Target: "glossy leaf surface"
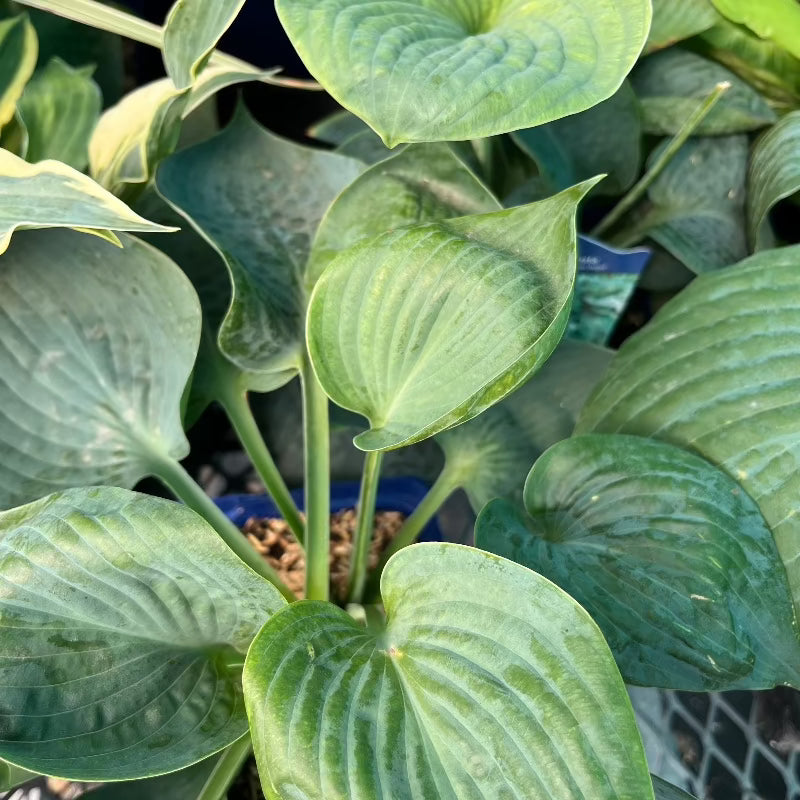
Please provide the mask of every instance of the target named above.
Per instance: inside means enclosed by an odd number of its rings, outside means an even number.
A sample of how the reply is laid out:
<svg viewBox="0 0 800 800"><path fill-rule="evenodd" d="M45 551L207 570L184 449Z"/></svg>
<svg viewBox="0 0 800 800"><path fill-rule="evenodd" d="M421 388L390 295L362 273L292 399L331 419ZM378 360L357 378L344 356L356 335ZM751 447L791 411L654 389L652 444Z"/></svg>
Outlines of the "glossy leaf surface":
<svg viewBox="0 0 800 800"><path fill-rule="evenodd" d="M538 125L588 108L614 94L634 63L646 39L652 10L647 0L575 0L569 6L544 0L415 0L327 0L278 0L276 7L282 23L307 68L342 105L366 121L390 147L402 142L465 140Z"/></svg>
<svg viewBox="0 0 800 800"><path fill-rule="evenodd" d="M183 505L119 489L73 489L0 514L0 619L4 631L0 645L3 703L0 712L0 755L34 771L82 780L117 780L152 775L183 768L225 747L248 731L240 679L244 656L255 635L271 614L286 604L279 592L235 557L208 524Z"/></svg>
<svg viewBox="0 0 800 800"><path fill-rule="evenodd" d="M242 108L230 125L216 137L176 154L163 164L157 176L157 189L225 259L233 287L232 302L219 331L219 343L223 353L242 369L289 375L299 367L302 351L306 298L304 278L312 237L329 204L364 168L360 162L325 151L303 147L276 136L259 126Z"/></svg>
<svg viewBox="0 0 800 800"><path fill-rule="evenodd" d="M596 193L621 194L633 184L639 174L642 158L642 131L639 104L627 80L612 97L588 110L539 127L516 132L513 137L536 161L542 173L557 191L598 174L606 174L607 178L598 185Z"/></svg>
<svg viewBox="0 0 800 800"><path fill-rule="evenodd" d="M23 93L25 85L35 69L37 60L38 48L36 33L27 16L24 14L0 21L0 129L14 118L17 101Z"/></svg>
<svg viewBox="0 0 800 800"><path fill-rule="evenodd" d="M747 138L742 135L692 138L686 143L648 190L649 205L635 226L635 233L630 238L639 242L646 235L662 246L695 273L702 273L736 263L747 255L745 227L745 189L749 148ZM661 152L663 145L651 155L651 164Z"/></svg>
<svg viewBox="0 0 800 800"><path fill-rule="evenodd" d="M200 305L188 279L164 254L134 238L123 236L123 250L100 239L68 231L31 231L19 233L0 263L0 440L4 455L0 465L0 509L15 506L61 488L105 484L132 486L150 471L153 455L182 458L189 449L179 420L180 399L194 361L200 329Z"/></svg>
<svg viewBox="0 0 800 800"><path fill-rule="evenodd" d="M734 22L745 25L761 38L770 39L793 54L796 58L800 58L800 8L794 0L760 0L756 3L745 0L712 0L718 11Z"/></svg>
<svg viewBox="0 0 800 800"><path fill-rule="evenodd" d="M109 231L167 232L173 229L148 221L135 213L124 203L83 174L61 162L49 160L33 165L5 150L0 150L0 253L5 252L15 231L22 228L73 228L118 241Z"/></svg>
<svg viewBox="0 0 800 800"><path fill-rule="evenodd" d="M645 328L625 342L583 410L576 432L619 432L659 438L694 450L730 474L758 504L773 533L787 571L796 607L800 602L800 521L795 508L800 490L800 346L796 332L800 327L800 246L763 252L734 267L697 278L651 320Z"/></svg>
<svg viewBox="0 0 800 800"><path fill-rule="evenodd" d="M645 132L662 135L675 135L702 100L710 94L718 83L731 82L731 87L695 130L696 135L712 135L738 133L760 129L774 122L777 116L766 102L755 90L725 67L688 51L673 48L644 58L631 75L631 82L641 102Z"/></svg>
<svg viewBox="0 0 800 800"><path fill-rule="evenodd" d="M359 243L335 258L318 281L310 304L307 337L314 370L327 394L339 405L366 416L372 427L354 440L364 450L390 449L429 437L473 417L508 394L541 366L556 346L566 325L576 269L575 215L578 203L595 182L589 181L538 203L507 210L402 228Z"/></svg>
<svg viewBox="0 0 800 800"><path fill-rule="evenodd" d="M755 144L750 162L748 176L747 221L748 235L751 247L755 249L759 247L759 238L770 211L779 201L800 191L800 111L795 111L785 116Z"/></svg>
<svg viewBox="0 0 800 800"><path fill-rule="evenodd" d="M725 688L770 688L778 683L800 683L800 646L789 587L772 534L754 501L727 474L695 455L665 443L638 437L596 434L569 438L552 447L536 462L525 483L524 500L528 516L505 501L493 501L481 512L476 527L476 546L521 563L554 581L585 607L604 632L626 683L706 692Z"/></svg>
<svg viewBox="0 0 800 800"><path fill-rule="evenodd" d="M163 51L167 72L177 89L186 89L194 83L218 41L236 17L246 0L177 0L172 7L165 23Z"/></svg>
<svg viewBox="0 0 800 800"><path fill-rule="evenodd" d="M376 634L358 625L345 612L329 604L302 601L273 616L250 648L244 672L245 693L260 773L268 796L287 798L373 800L393 798L459 800L510 797L550 800L555 797L590 797L594 800L644 800L653 796L640 739L625 690L604 640L586 612L550 582L516 564L473 549L451 544L423 544L404 549L390 560L380 582L388 619L385 631Z"/></svg>
<svg viewBox="0 0 800 800"><path fill-rule="evenodd" d="M307 284L313 285L334 256L362 240L406 225L497 210L502 207L491 193L456 155L447 143L409 145L399 153L367 170L343 191L324 216L315 237L307 273Z"/></svg>
<svg viewBox="0 0 800 800"><path fill-rule="evenodd" d="M29 140L25 158L30 162L52 159L60 161L78 170L84 170L88 163L88 142L100 114L102 100L99 88L91 78L93 67L74 69L59 59L55 57L29 81L19 102L19 113L28 133Z"/></svg>
<svg viewBox="0 0 800 800"><path fill-rule="evenodd" d="M710 0L653 0L653 16L651 28L645 48L645 53L662 49L707 30L716 24L720 17Z"/></svg>

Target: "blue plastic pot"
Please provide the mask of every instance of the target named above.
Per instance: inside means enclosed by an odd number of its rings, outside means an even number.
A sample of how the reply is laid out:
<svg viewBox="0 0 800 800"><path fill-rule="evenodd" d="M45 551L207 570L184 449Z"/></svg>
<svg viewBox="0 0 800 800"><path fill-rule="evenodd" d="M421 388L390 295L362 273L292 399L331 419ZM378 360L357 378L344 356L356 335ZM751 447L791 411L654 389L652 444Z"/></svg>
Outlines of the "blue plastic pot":
<svg viewBox="0 0 800 800"><path fill-rule="evenodd" d="M413 512L428 491L428 486L417 478L383 478L379 484L376 507L377 511L398 511L407 516ZM280 517L280 513L270 499L265 495L240 494L223 496L215 499L217 505L235 525L241 528L250 517L266 518L271 517ZM359 495L359 482L334 482L331 486L331 498L330 513L356 507ZM442 541L443 538L435 517L423 530L418 541ZM300 510L304 509L304 498L302 488L291 493Z"/></svg>

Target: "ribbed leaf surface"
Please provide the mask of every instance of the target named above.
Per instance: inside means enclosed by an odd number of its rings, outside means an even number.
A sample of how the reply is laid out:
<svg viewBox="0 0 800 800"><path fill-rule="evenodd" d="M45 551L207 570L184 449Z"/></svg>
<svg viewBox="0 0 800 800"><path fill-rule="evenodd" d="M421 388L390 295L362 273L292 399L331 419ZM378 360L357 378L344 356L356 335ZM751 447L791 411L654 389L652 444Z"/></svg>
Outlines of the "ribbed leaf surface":
<svg viewBox="0 0 800 800"><path fill-rule="evenodd" d="M74 69L56 57L51 60L27 85L18 105L20 116L27 130L29 141L25 159L31 162L36 162L46 159L54 159L65 163L78 170L84 170L88 163L88 143L100 113L102 100L99 88L91 77L94 67Z"/></svg>
<svg viewBox="0 0 800 800"><path fill-rule="evenodd" d="M131 237L123 237L124 250L99 239L69 231L26 231L18 234L0 262L0 450L0 509L30 501L58 489L82 485L113 484L130 487L150 471L153 455L183 457L189 449L180 422L180 399L194 361L200 329L200 310L196 295L183 273L161 252Z"/></svg>
<svg viewBox="0 0 800 800"><path fill-rule="evenodd" d="M329 604L302 601L273 616L250 648L244 672L245 694L259 767L267 796L290 800L388 800L392 798L459 800L585 798L596 800L653 800L652 788L629 702L605 641L585 611L549 581L511 562L459 545L423 544L401 550L388 564L380 581L388 619L385 632L373 633L356 624L346 613Z"/></svg>
<svg viewBox="0 0 800 800"><path fill-rule="evenodd" d="M632 84L641 102L645 133L674 135L703 99L721 82L731 82L731 87L696 129L696 135L710 135L739 133L763 128L776 120L775 113L761 96L738 76L716 63L690 52L674 48L644 58L631 75Z"/></svg>
<svg viewBox="0 0 800 800"><path fill-rule="evenodd" d="M645 48L645 52L660 50L711 28L720 18L710 0L653 0L653 16L651 28Z"/></svg>
<svg viewBox="0 0 800 800"><path fill-rule="evenodd" d="M252 639L271 614L286 604L277 590L238 560L204 521L182 505L116 488L71 490L0 514L0 677L0 756L41 773L83 780L116 780L157 774L186 767L238 739L248 731L240 680L243 659Z"/></svg>
<svg viewBox="0 0 800 800"><path fill-rule="evenodd" d="M757 506L730 477L696 455L664 443L638 437L594 434L564 440L546 452L535 464L526 481L524 499L527 516L505 501L493 501L481 512L476 528L476 545L521 563L553 580L587 609L604 633L627 683L698 691L732 688L768 688L781 683L800 684L800 644L787 580L772 535Z"/></svg>
<svg viewBox="0 0 800 800"><path fill-rule="evenodd" d="M310 304L307 337L313 365L325 391L339 405L368 417L372 429L356 437L356 445L365 450L389 449L420 440L474 417L525 381L551 354L565 328L575 276L576 248L575 219L577 204L595 182L587 182L544 201L508 210L402 228L359 243L336 257L318 281Z"/></svg>
<svg viewBox="0 0 800 800"><path fill-rule="evenodd" d="M588 108L614 94L634 63L646 39L651 13L649 0L574 0L568 5L541 0L278 0L276 7L286 31L309 70L341 104L368 122L390 147L401 142L465 140L538 125Z"/></svg>
<svg viewBox="0 0 800 800"><path fill-rule="evenodd" d="M761 253L723 271L699 277L656 315L648 325L624 344L585 407L576 432L621 432L659 438L694 450L729 473L758 504L773 532L788 575L796 607L800 602L800 516L796 513L800 490L800 246Z"/></svg>
<svg viewBox="0 0 800 800"><path fill-rule="evenodd" d="M795 111L785 116L759 140L753 150L748 173L748 195L747 202L748 234L751 246L757 248L760 233L770 211L779 201L800 191L800 111Z"/></svg>
<svg viewBox="0 0 800 800"><path fill-rule="evenodd" d="M216 137L175 154L160 167L157 178L158 190L222 256L229 271L233 290L232 301L219 331L220 350L241 369L282 374L299 368L302 351L306 300L304 276L312 239L329 204L364 168L360 162L322 150L314 150L277 137L258 125L242 107L230 125Z"/></svg>

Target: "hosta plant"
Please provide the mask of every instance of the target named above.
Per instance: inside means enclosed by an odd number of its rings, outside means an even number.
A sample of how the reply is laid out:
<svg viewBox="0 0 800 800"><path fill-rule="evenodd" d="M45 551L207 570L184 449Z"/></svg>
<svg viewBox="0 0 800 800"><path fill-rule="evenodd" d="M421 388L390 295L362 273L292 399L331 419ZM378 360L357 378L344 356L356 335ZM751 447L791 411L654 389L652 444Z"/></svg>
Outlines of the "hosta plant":
<svg viewBox="0 0 800 800"><path fill-rule="evenodd" d="M772 211L800 189L794 49L756 36L762 23L731 3L613 0L564 4L525 0L276 0L277 17L316 81L345 108L310 130L320 147L291 142L263 128L242 103L222 131L196 124L220 89L251 80L293 90L320 87L239 61L215 47L245 3L179 0L161 28L91 0L28 0L27 5L162 48L167 77L135 89L105 109L90 67L36 57L48 17L14 8L0 23L0 623L0 789L39 774L110 785L95 791L102 797L222 798L253 752L265 798L667 800L684 794L649 774L625 683L695 690L799 686L797 506L800 250L776 245ZM220 405L306 556L305 592L299 600L180 464L189 450L186 432L212 402ZM594 215L595 232L620 245L646 242L659 252L642 287L684 289L616 353L564 337L576 284L578 224ZM361 426L353 440L364 469L346 598L336 605L329 590L330 408ZM374 570L367 560L381 467L430 439L441 449L445 465ZM299 513L251 406L297 378L301 384L305 513ZM477 514L476 547L414 541L446 497L463 488ZM147 476L160 479L175 501L131 491Z"/></svg>

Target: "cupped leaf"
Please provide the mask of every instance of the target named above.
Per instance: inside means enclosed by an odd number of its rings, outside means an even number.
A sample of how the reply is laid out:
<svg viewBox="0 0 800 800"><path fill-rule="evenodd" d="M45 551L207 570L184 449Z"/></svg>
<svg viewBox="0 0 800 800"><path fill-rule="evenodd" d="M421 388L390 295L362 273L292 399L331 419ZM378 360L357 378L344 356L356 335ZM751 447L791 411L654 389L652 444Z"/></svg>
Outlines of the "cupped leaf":
<svg viewBox="0 0 800 800"><path fill-rule="evenodd" d="M93 67L74 69L58 58L54 58L29 81L19 102L19 113L28 133L29 140L25 158L30 162L52 159L63 162L81 171L88 165L88 143L100 114L102 100L99 88L91 77Z"/></svg>
<svg viewBox="0 0 800 800"><path fill-rule="evenodd" d="M334 256L362 240L403 226L434 220L498 210L502 207L491 193L457 156L449 145L444 143L409 145L399 153L367 170L343 191L324 216L315 237L307 270L307 285L314 285Z"/></svg>
<svg viewBox="0 0 800 800"><path fill-rule="evenodd" d="M711 0L653 0L653 17L650 31L645 48L645 53L662 49L707 30L713 26L720 20L720 16L712 4Z"/></svg>
<svg viewBox="0 0 800 800"><path fill-rule="evenodd" d="M26 13L6 20L0 20L0 129L14 118L17 102L34 70L37 62L38 48L36 33Z"/></svg>
<svg viewBox="0 0 800 800"><path fill-rule="evenodd" d="M748 235L751 248L760 250L760 234L770 211L779 201L800 191L800 111L796 111L785 116L759 140L753 150L748 174L747 221Z"/></svg>
<svg viewBox="0 0 800 800"><path fill-rule="evenodd" d="M37 774L20 768L0 760L0 791L6 791L12 789L37 777Z"/></svg>
<svg viewBox="0 0 800 800"><path fill-rule="evenodd" d="M79 780L118 780L156 775L186 767L234 742L248 732L240 678L244 656L255 635L271 615L286 604L279 592L235 557L206 522L184 506L117 488L72 489L0 514L0 678L4 686L0 711L0 754L4 759L41 773Z"/></svg>
<svg viewBox="0 0 800 800"><path fill-rule="evenodd" d="M695 451L730 474L758 504L773 533L788 574L795 605L800 605L800 521L796 510L800 490L800 374L800 246L759 253L734 267L697 278L653 318L644 329L625 342L582 412L576 432L617 432L656 437Z"/></svg>
<svg viewBox="0 0 800 800"><path fill-rule="evenodd" d="M761 0L755 3L750 0L712 0L718 11L732 21L746 26L763 39L770 39L791 53L800 59L800 7L795 0Z"/></svg>
<svg viewBox="0 0 800 800"><path fill-rule="evenodd" d="M608 177L596 188L598 193L621 194L632 185L638 176L642 160L642 133L639 104L627 80L612 97L588 110L536 128L518 131L512 136L536 161L542 174L548 177L555 190L561 190L577 182L605 172ZM608 131L615 131L611 137Z"/></svg>
<svg viewBox="0 0 800 800"><path fill-rule="evenodd" d="M224 257L233 287L232 302L219 331L220 350L241 369L289 376L299 368L303 345L303 328L306 304L305 269L314 233L329 204L364 168L360 162L325 151L307 148L277 137L259 126L242 107L228 127L214 138L173 155L158 169L157 190Z"/></svg>
<svg viewBox="0 0 800 800"><path fill-rule="evenodd" d="M675 135L696 108L700 100L708 96L717 84L726 82L732 85L696 129L696 135L710 135L740 133L760 129L774 122L777 118L775 113L761 96L750 86L723 66L693 53L675 47L644 58L630 76L632 85L641 102L644 129L647 134Z"/></svg>
<svg viewBox="0 0 800 800"><path fill-rule="evenodd" d="M665 781L657 776L653 775L652 780L655 793L655 800L698 800L694 796L689 794L681 789Z"/></svg>
<svg viewBox="0 0 800 800"><path fill-rule="evenodd" d="M465 140L537 125L587 109L615 93L641 51L650 24L651 8L648 0L608 0L602 3L578 0L567 5L536 0L415 0L335 0L321 4L316 0L276 0L279 17L306 66L338 102L366 121L390 147L402 142Z"/></svg>
<svg viewBox="0 0 800 800"><path fill-rule="evenodd" d="M189 449L180 423L180 399L195 358L200 330L200 307L190 283L179 269L158 250L131 237L123 236L123 250L100 239L65 230L20 232L0 261L0 441L5 456L0 461L0 509L27 502L57 489L80 485L113 484L130 487L151 470L154 457L184 457Z"/></svg>
<svg viewBox="0 0 800 800"><path fill-rule="evenodd" d="M513 563L470 548L449 544L421 544L401 550L388 564L380 581L387 614L386 629L377 633L364 629L336 606L315 602L299 602L273 616L253 643L245 665L244 686L257 761L267 796L286 798L373 800L383 798L463 800L508 797L543 799L590 796L594 800L652 800L653 793L632 711L618 672L600 632L585 611L549 581Z"/></svg>
<svg viewBox="0 0 800 800"><path fill-rule="evenodd" d="M507 210L401 228L361 242L337 256L319 279L310 302L307 329L308 346L315 372L327 394L339 405L366 416L372 428L356 437L356 446L367 451L390 449L422 440L471 418L503 398L541 366L557 345L567 322L576 270L575 215L578 203L597 181L589 181L538 203Z"/></svg>
<svg viewBox="0 0 800 800"><path fill-rule="evenodd" d="M640 241L645 237L652 238L695 273L707 272L738 262L747 255L745 228L745 189L749 148L747 136L692 137L680 150L648 190L648 205L640 209L641 215L625 242ZM668 142L664 142L651 156L650 163L656 160Z"/></svg>
<svg viewBox="0 0 800 800"><path fill-rule="evenodd" d="M243 6L245 0L177 0L173 5L166 20L163 37L163 55L167 72L177 89L186 89L194 83L220 38L232 23Z"/></svg>
<svg viewBox="0 0 800 800"><path fill-rule="evenodd" d="M168 232L174 229L148 221L131 210L127 205L86 176L59 161L47 160L32 165L4 149L0 151L0 254L5 252L15 231L27 228L72 228L101 236L115 242L120 241L109 231Z"/></svg>
<svg viewBox="0 0 800 800"><path fill-rule="evenodd" d="M740 688L769 688L780 683L799 684L800 644L788 582L772 534L755 502L729 476L700 457L671 445L640 437L593 434L566 439L547 451L535 464L525 483L524 499L527 516L505 501L493 501L481 512L476 527L476 545L536 570L556 583L584 606L603 631L627 683L699 691Z"/></svg>

